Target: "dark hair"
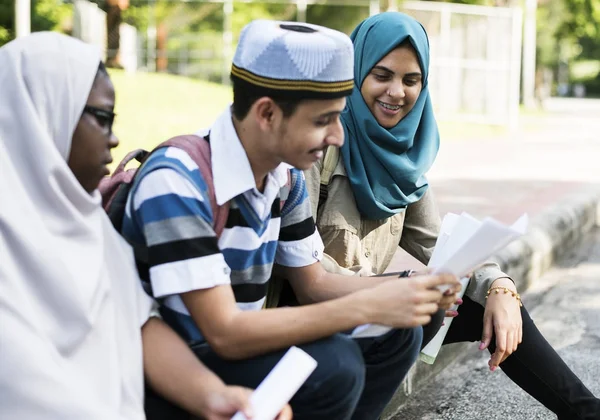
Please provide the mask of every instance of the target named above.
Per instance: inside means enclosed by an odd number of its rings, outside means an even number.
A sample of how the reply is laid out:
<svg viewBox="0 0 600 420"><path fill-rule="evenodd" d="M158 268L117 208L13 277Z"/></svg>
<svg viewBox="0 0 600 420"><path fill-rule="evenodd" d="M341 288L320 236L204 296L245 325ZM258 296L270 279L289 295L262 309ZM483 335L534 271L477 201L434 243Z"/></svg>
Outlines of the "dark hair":
<svg viewBox="0 0 600 420"><path fill-rule="evenodd" d="M253 104L259 99L263 97L270 97L282 111L284 118L292 116L303 99L291 98L286 98L279 96L275 96L265 89L245 83L235 78L232 78L233 90L233 100L232 111L235 118L242 121L248 114Z"/></svg>

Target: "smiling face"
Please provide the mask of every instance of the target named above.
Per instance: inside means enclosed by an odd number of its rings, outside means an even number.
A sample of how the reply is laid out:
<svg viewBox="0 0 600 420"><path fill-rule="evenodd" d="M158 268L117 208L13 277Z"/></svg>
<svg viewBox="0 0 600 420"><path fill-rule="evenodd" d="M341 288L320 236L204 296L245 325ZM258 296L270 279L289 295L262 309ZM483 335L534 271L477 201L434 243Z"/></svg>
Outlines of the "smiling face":
<svg viewBox="0 0 600 420"><path fill-rule="evenodd" d="M344 140L344 134L340 119L340 115L346 105L346 98L326 99L303 99L286 111L287 106L282 107L269 97L265 96L256 100L252 105L248 115L245 120L249 128L246 130L239 126L235 129L240 133L254 131L253 137L258 140L253 148L258 148L259 152L254 153L261 162L255 162L254 166L264 165L270 170L277 167L282 161L304 171L309 168L322 157L325 149L329 146L341 147ZM244 124L243 120L237 124Z"/></svg>
<svg viewBox="0 0 600 420"><path fill-rule="evenodd" d="M74 131L68 161L68 165L79 182L88 193L92 193L97 188L102 177L109 174L107 165L112 162L111 149L118 145L118 140L112 131L112 121L115 98L114 88L107 73L98 71L87 101L86 106Z"/></svg>
<svg viewBox="0 0 600 420"><path fill-rule="evenodd" d="M364 100L374 117L381 126L388 129L397 125L413 108L422 89L422 74L417 55L414 49L410 43L403 43L389 53L373 67L363 82L361 89L361 93Z"/></svg>
<svg viewBox="0 0 600 420"><path fill-rule="evenodd" d="M309 169L315 162L322 158L325 149L331 145L339 147L343 144L344 136L340 120L340 115L345 106L346 100L345 98L326 100L303 100L290 117L282 118L279 127L276 131L279 145L277 152L281 161L303 170Z"/></svg>

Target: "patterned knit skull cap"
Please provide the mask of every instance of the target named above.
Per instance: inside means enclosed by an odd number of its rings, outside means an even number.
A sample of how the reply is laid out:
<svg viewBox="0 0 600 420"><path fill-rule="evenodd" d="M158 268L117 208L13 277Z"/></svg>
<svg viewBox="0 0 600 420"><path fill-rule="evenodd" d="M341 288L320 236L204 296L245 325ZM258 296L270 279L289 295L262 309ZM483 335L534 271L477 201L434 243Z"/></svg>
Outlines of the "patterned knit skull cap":
<svg viewBox="0 0 600 420"><path fill-rule="evenodd" d="M234 82L240 83L251 89L258 89L265 94L283 98L316 99L331 99L344 97L351 94L353 87L354 49L350 38L341 32L320 26L305 23L262 20L256 20L243 27L233 61L231 77Z"/></svg>

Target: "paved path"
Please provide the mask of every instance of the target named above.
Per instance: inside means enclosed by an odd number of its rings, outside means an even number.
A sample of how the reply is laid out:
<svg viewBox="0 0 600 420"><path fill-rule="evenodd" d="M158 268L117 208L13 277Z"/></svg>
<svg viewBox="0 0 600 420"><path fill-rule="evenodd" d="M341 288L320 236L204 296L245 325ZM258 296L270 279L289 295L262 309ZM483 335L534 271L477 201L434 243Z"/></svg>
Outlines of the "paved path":
<svg viewBox="0 0 600 420"><path fill-rule="evenodd" d="M512 222L526 211L533 218L543 210L561 200L568 200L569 196L600 184L600 100L553 99L548 102L548 113L542 116L528 116L522 117L519 129L513 133L484 139L442 141L438 157L428 176L441 213L465 211L477 217L492 216L504 222ZM389 269L399 269L407 264L415 265L411 257L400 250Z"/></svg>
<svg viewBox="0 0 600 420"><path fill-rule="evenodd" d="M524 301L538 327L567 363L579 376L594 394L600 397L600 313L600 229L590 233L580 246L559 262L558 266L545 274L524 296ZM544 420L557 419L554 415L514 384L500 371L492 373L487 369L487 352L480 352L474 348L447 368L422 390L412 395L401 411L395 416L394 420Z"/></svg>

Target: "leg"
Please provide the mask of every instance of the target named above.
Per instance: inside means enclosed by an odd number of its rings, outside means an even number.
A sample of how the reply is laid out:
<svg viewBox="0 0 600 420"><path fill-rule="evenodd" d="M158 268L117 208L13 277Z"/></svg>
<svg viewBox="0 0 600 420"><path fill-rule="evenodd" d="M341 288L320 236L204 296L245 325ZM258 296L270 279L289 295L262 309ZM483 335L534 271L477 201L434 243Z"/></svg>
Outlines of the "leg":
<svg viewBox="0 0 600 420"><path fill-rule="evenodd" d="M370 420L379 418L400 384L417 358L421 347L422 335L421 327L412 329L395 330L380 337L372 338L365 338L356 340L362 350L366 368L366 377L365 386L352 419L359 420Z"/></svg>
<svg viewBox="0 0 600 420"><path fill-rule="evenodd" d="M523 321L523 341L519 346L516 352L507 358L500 366L506 375L530 395L556 414L560 420L585 420L600 419L600 401L588 390L543 337L526 310L522 308L521 312ZM484 307L465 297L464 302L459 308L459 315L454 321L443 344L464 341L480 341L483 325ZM495 351L495 337L493 337L489 352Z"/></svg>
<svg viewBox="0 0 600 420"><path fill-rule="evenodd" d="M294 419L299 420L345 420L351 418L364 386L365 365L358 346L349 338L340 334L299 347L318 361L318 366L290 402L294 412ZM280 351L246 360L230 361L222 359L211 350L207 343L193 348L198 357L227 384L256 388L287 351Z"/></svg>
<svg viewBox="0 0 600 420"><path fill-rule="evenodd" d="M166 400L157 394L146 384L144 406L146 416L146 420L163 420L167 419L172 420L189 420L193 417L184 410Z"/></svg>

